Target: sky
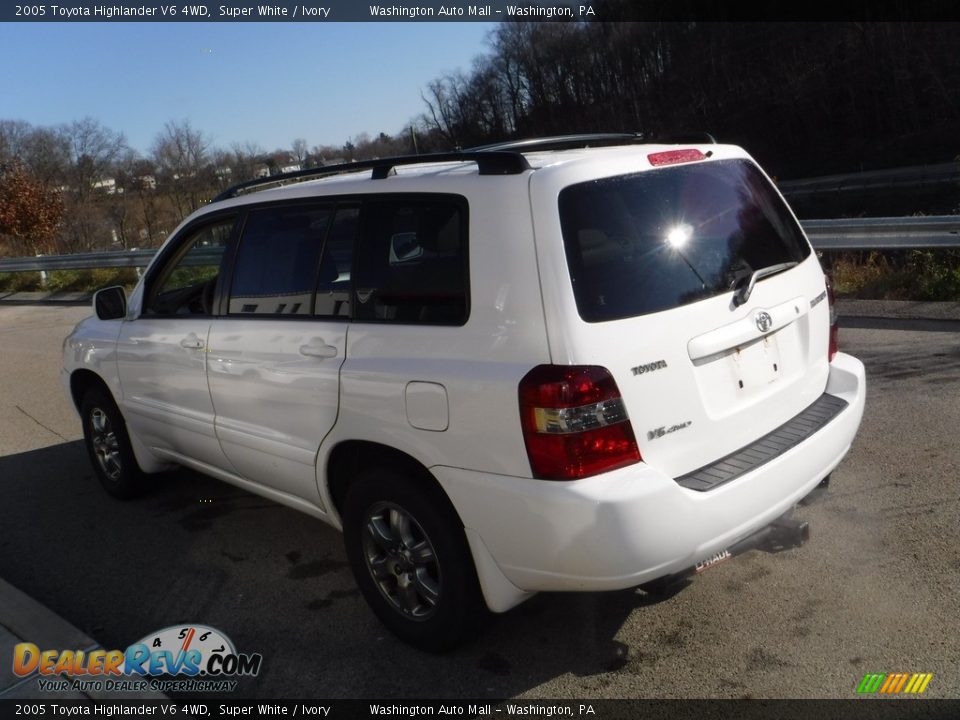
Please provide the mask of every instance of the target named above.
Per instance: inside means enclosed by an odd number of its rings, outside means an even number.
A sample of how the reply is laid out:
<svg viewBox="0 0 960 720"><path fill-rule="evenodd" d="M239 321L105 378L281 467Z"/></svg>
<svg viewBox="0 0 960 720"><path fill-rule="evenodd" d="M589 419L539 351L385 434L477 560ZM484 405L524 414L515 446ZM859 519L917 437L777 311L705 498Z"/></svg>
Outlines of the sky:
<svg viewBox="0 0 960 720"><path fill-rule="evenodd" d="M33 125L58 125L90 115L112 130L123 132L132 147L145 154L166 121L189 120L192 126L211 137L216 147L227 148L234 143L256 142L265 150L290 147L295 138L304 138L311 145L339 145L363 132L395 134L427 108L420 96L431 80L456 69L468 70L474 58L486 52L486 39L495 24L474 22L456 23L48 23L0 23L0 119L24 120Z"/></svg>

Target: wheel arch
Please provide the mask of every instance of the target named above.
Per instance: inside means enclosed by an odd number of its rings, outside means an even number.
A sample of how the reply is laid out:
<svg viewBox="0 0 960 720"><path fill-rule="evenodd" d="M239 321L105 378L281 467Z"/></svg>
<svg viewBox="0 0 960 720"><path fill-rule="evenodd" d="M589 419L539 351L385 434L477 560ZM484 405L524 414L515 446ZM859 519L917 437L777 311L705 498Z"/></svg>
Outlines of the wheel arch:
<svg viewBox="0 0 960 720"><path fill-rule="evenodd" d="M337 444L328 455L326 462L326 488L336 516L342 523L342 511L347 492L351 483L362 470L373 466L384 465L401 471L420 487L433 495L444 503L462 527L464 523L449 497L439 482L426 466L408 453L380 443L362 440L345 440Z"/></svg>
<svg viewBox="0 0 960 720"><path fill-rule="evenodd" d="M99 375L93 371L85 368L80 368L70 373L69 384L71 397L78 413L80 412L83 398L87 391L93 387L97 387L104 390L116 403L116 398L113 397L113 393L106 381Z"/></svg>
<svg viewBox="0 0 960 720"><path fill-rule="evenodd" d="M127 435L130 441L135 458L142 472L147 473L155 473L170 469L173 465L157 458L142 441L137 433L129 426L117 398L107 381L99 374L86 368L78 368L71 373L69 379L69 387L71 398L78 413L82 415L82 405L84 396L89 390L94 388L102 390L113 401L125 423Z"/></svg>

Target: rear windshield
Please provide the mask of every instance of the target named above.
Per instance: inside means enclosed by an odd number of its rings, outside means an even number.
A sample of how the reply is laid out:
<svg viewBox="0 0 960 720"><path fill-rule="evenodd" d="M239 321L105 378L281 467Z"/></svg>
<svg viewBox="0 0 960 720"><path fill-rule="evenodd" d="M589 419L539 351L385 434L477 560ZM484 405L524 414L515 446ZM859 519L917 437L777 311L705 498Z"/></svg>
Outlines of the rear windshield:
<svg viewBox="0 0 960 720"><path fill-rule="evenodd" d="M786 206L757 167L747 160L727 160L663 168L632 175L587 182L565 188L559 195L559 209L565 248L579 314L588 322L612 320L665 310L727 292L756 270L781 263L804 260L811 250Z"/></svg>

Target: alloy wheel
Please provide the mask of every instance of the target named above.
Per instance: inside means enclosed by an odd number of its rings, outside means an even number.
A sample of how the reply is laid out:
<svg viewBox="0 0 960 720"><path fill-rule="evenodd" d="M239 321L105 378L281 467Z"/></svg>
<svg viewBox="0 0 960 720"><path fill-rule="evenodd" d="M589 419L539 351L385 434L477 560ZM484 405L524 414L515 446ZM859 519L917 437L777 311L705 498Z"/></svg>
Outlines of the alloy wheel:
<svg viewBox="0 0 960 720"><path fill-rule="evenodd" d="M108 414L99 408L93 408L90 413L91 435L91 441L95 457L101 469L106 477L114 481L119 480L122 470L122 465L119 442Z"/></svg>
<svg viewBox="0 0 960 720"><path fill-rule="evenodd" d="M395 610L404 616L416 620L427 620L436 612L441 593L441 573L435 550L428 536L416 519L400 506L390 502L380 502L373 505L365 515L362 534L363 555L368 570L381 593Z"/></svg>

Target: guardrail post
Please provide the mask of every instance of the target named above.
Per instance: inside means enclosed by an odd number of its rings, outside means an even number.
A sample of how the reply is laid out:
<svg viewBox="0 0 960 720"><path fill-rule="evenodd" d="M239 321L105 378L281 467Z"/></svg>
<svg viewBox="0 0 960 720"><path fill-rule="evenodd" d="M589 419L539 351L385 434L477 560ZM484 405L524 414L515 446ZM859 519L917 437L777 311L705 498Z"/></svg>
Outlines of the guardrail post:
<svg viewBox="0 0 960 720"><path fill-rule="evenodd" d="M40 273L40 282L41 288L47 288L47 282L48 278L46 270L40 270L39 275ZM36 257L40 258L44 256L41 254L37 254Z"/></svg>

